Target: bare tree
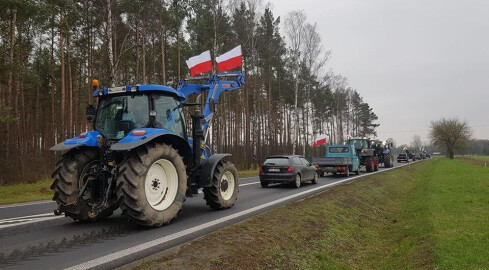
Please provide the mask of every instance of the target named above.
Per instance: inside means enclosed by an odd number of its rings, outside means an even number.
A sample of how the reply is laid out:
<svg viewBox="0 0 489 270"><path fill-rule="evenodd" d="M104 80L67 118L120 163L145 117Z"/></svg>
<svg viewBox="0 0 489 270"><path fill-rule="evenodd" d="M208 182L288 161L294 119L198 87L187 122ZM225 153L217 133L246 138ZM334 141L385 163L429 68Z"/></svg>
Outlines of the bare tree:
<svg viewBox="0 0 489 270"><path fill-rule="evenodd" d="M467 120L461 121L456 118L450 119L443 118L436 121L431 121L431 128L429 136L434 144L445 149L449 158L454 159L454 150L463 148L470 139L472 135L472 131Z"/></svg>
<svg viewBox="0 0 489 270"><path fill-rule="evenodd" d="M110 78L109 78L111 87L112 86L114 86L115 76L114 62L113 45L113 38L112 25L111 0L107 0L106 4L107 6L107 28L106 33L107 31L108 45L107 43L108 50L109 66L110 74Z"/></svg>
<svg viewBox="0 0 489 270"><path fill-rule="evenodd" d="M285 22L285 30L287 38L289 42L290 57L292 66L292 72L293 78L295 82L294 89L294 105L292 117L293 133L292 139L293 143L293 154L295 154L297 146L297 141L298 127L297 123L298 115L298 105L299 77L301 57L301 51L304 37L306 21L306 14L302 11L291 11L287 16Z"/></svg>
<svg viewBox="0 0 489 270"><path fill-rule="evenodd" d="M416 150L421 150L421 149L423 145L422 141L420 136L416 134L416 135L413 136L411 144L410 143L411 148L415 149Z"/></svg>

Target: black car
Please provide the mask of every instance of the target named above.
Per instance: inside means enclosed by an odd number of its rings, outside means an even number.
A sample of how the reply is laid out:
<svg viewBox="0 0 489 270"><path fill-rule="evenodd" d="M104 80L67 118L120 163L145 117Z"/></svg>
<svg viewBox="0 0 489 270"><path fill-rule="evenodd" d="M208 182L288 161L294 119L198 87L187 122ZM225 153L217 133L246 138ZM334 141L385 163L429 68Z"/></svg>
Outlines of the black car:
<svg viewBox="0 0 489 270"><path fill-rule="evenodd" d="M398 163L403 162L407 162L405 163L409 162L409 159L408 154L404 153L400 153L399 155L398 153L397 161Z"/></svg>
<svg viewBox="0 0 489 270"><path fill-rule="evenodd" d="M268 187L269 184L274 183L288 183L293 184L296 188L300 187L302 182L310 181L314 184L318 183L319 174L316 167L304 157L296 155L292 155L288 156L273 156L267 157L263 165L259 167L259 176L262 187Z"/></svg>

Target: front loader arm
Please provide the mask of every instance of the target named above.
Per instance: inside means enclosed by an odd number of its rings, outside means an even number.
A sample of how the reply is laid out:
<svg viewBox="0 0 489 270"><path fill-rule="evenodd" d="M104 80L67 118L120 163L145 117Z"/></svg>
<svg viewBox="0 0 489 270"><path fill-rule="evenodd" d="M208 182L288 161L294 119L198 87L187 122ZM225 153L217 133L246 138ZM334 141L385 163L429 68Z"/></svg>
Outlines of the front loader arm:
<svg viewBox="0 0 489 270"><path fill-rule="evenodd" d="M188 83L185 79L181 79L177 90L185 95L186 99L193 94L202 94L208 92L204 108L203 115L204 120L202 122L204 134L206 134L214 112L212 111L211 104L216 104L222 92L237 90L241 88L245 81L245 77L243 72L227 72L213 75L209 78L194 78L191 80L205 79L203 84Z"/></svg>

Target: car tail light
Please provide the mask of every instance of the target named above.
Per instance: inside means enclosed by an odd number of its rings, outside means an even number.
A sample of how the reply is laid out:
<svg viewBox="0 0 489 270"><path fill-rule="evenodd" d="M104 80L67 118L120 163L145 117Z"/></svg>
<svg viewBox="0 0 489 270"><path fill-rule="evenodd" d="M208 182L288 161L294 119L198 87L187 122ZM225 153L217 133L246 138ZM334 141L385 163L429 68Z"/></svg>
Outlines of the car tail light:
<svg viewBox="0 0 489 270"><path fill-rule="evenodd" d="M337 169L339 170L343 170L346 168L342 166L338 166Z"/></svg>
<svg viewBox="0 0 489 270"><path fill-rule="evenodd" d="M318 170L322 170L321 169L319 165L316 165L316 169Z"/></svg>
<svg viewBox="0 0 489 270"><path fill-rule="evenodd" d="M293 166L289 166L286 172L287 173L293 173L294 171L294 167Z"/></svg>
<svg viewBox="0 0 489 270"><path fill-rule="evenodd" d="M263 169L262 166L259 166L259 173L263 173Z"/></svg>
<svg viewBox="0 0 489 270"><path fill-rule="evenodd" d="M368 152L367 148L366 150L365 148L363 151L364 154L367 154Z"/></svg>

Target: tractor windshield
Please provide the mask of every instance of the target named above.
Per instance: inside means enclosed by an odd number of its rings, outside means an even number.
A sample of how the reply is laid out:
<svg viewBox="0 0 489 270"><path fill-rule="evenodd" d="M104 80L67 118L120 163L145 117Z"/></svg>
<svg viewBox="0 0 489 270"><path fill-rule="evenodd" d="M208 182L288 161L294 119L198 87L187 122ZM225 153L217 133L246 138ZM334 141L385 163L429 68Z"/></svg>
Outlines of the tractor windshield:
<svg viewBox="0 0 489 270"><path fill-rule="evenodd" d="M133 96L109 96L100 99L97 114L95 126L96 130L100 131L108 139L120 139L126 136L132 129L144 127L149 123L149 100L147 95L135 95Z"/></svg>
<svg viewBox="0 0 489 270"><path fill-rule="evenodd" d="M354 146L356 150L357 149L366 149L368 148L368 144L367 140L363 139L351 139L349 142L349 144Z"/></svg>

